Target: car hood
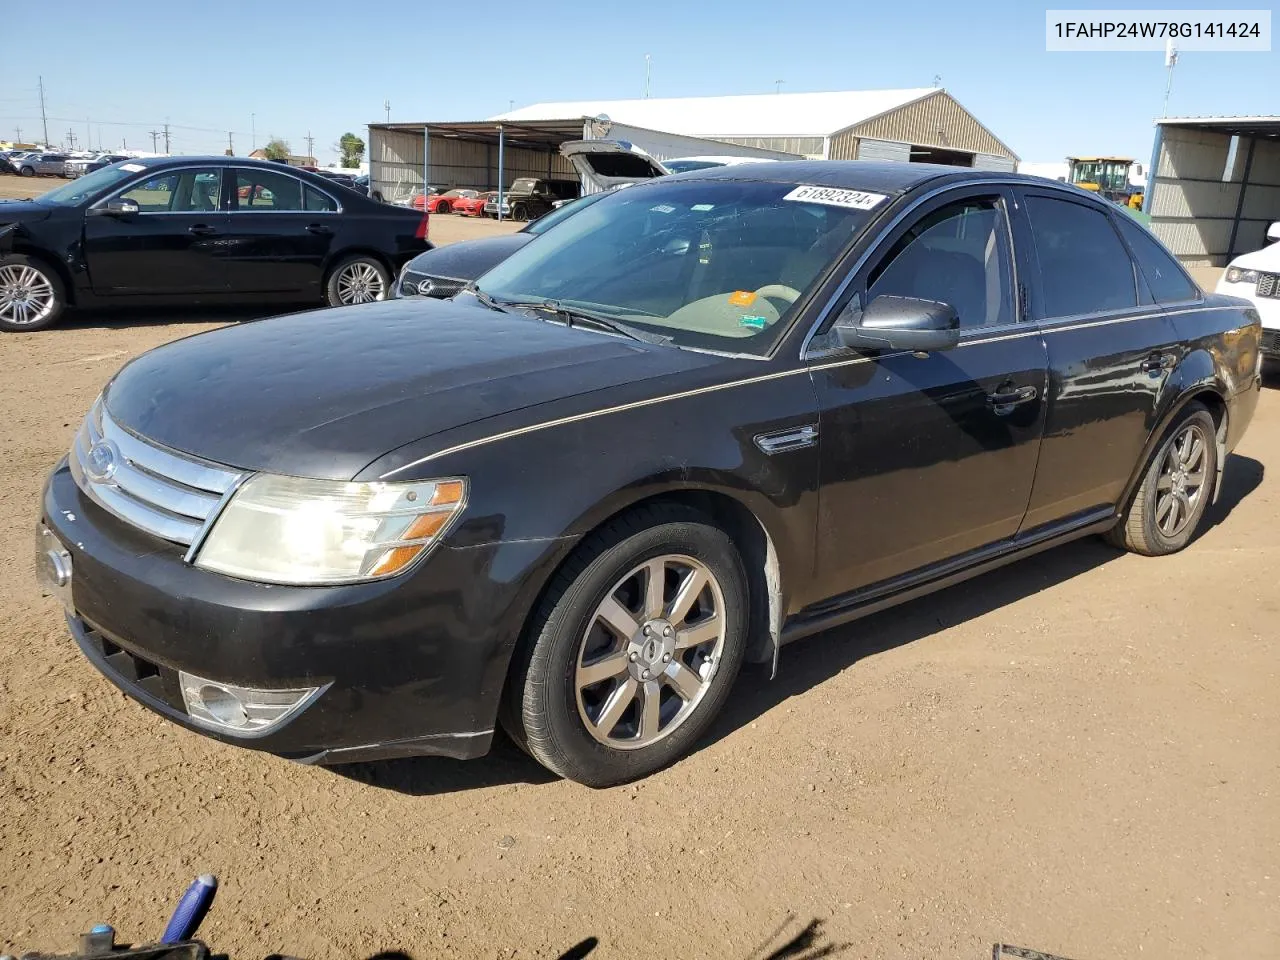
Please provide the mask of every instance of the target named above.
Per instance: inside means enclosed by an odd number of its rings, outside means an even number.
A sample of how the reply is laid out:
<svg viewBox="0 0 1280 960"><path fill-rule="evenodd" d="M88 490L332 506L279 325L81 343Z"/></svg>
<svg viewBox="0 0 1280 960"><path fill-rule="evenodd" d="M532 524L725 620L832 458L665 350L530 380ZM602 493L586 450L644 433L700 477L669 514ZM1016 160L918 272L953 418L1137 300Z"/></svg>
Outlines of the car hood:
<svg viewBox="0 0 1280 960"><path fill-rule="evenodd" d="M233 326L179 340L146 353L122 368L107 388L106 403L111 416L126 429L175 450L242 469L328 479L351 479L372 461L401 446L456 427L553 400L714 363L718 358L489 310L477 304L414 299L304 313Z"/></svg>
<svg viewBox="0 0 1280 960"><path fill-rule="evenodd" d="M1280 241L1253 252L1238 257L1231 261L1229 266L1244 269L1266 270L1270 272L1280 270Z"/></svg>
<svg viewBox="0 0 1280 960"><path fill-rule="evenodd" d="M517 233L507 235L463 241L436 248L419 255L409 262L405 270L420 274L464 280L473 280L507 258L535 238L532 234Z"/></svg>
<svg viewBox="0 0 1280 960"><path fill-rule="evenodd" d="M51 207L41 205L33 201L15 200L0 200L0 232L6 226L17 223L29 223L41 221L48 218L52 212Z"/></svg>

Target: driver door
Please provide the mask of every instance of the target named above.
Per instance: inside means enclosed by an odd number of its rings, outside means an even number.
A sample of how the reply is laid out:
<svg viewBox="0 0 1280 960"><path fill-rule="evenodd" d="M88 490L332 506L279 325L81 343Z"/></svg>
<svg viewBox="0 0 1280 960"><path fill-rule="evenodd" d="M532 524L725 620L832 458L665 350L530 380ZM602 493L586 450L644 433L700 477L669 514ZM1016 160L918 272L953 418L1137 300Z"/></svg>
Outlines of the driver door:
<svg viewBox="0 0 1280 960"><path fill-rule="evenodd" d="M138 203L137 214L103 215L104 200L87 210L84 228L84 252L94 294L112 296L226 293L228 289L228 270L220 251L228 228L221 170L212 166L160 172L132 184L112 197Z"/></svg>
<svg viewBox="0 0 1280 960"><path fill-rule="evenodd" d="M988 186L951 190L919 207L879 244L843 296L855 309L883 294L946 302L956 308L961 326L959 346L948 351L858 354L846 348L811 348L811 369L820 404L821 485L816 566L821 595L833 597L903 577L948 559L1014 537L1028 508L1045 417L1046 348L1037 328L1020 315L1010 215L1014 199L1008 191Z"/></svg>

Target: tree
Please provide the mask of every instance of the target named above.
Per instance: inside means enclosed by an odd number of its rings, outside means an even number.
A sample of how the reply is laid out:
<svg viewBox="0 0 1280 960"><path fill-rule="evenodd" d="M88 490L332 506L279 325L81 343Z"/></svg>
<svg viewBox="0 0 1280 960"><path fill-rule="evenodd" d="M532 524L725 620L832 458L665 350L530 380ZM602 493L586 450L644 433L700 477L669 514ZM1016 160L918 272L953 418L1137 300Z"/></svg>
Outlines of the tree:
<svg viewBox="0 0 1280 960"><path fill-rule="evenodd" d="M291 154L291 150L289 144L283 139L272 137L263 149L265 155L268 159L275 160L286 160Z"/></svg>
<svg viewBox="0 0 1280 960"><path fill-rule="evenodd" d="M366 146L364 140L348 131L340 137L337 147L341 157L341 166L351 168L359 166L364 155Z"/></svg>

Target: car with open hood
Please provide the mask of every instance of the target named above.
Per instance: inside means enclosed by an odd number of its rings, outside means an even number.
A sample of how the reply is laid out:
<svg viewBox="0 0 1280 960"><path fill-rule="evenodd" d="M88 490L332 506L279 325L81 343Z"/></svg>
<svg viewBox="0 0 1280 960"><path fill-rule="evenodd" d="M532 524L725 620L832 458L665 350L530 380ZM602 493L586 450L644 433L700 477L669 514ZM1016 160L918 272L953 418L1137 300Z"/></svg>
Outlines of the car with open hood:
<svg viewBox="0 0 1280 960"><path fill-rule="evenodd" d="M133 699L194 732L312 764L430 753L470 759L486 753L498 726L551 771L596 787L634 779L673 762L700 742L748 659L778 666L783 645L1078 538L1103 533L1117 546L1153 557L1190 545L1260 396L1258 312L1244 300L1202 292L1158 241L1111 203L1047 180L921 164L798 161L725 167L657 179L613 192L515 252L454 300L402 300L267 319L181 339L135 358L109 380L41 492L36 565L84 656Z"/></svg>

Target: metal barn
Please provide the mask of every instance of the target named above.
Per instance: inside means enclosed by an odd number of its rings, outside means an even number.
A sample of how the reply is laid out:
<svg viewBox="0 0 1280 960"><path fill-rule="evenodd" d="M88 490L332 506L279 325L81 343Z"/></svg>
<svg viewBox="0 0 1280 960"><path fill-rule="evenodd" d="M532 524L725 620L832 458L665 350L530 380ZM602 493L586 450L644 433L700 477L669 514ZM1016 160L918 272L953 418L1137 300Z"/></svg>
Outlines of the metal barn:
<svg viewBox="0 0 1280 960"><path fill-rule="evenodd" d="M1185 265L1195 267L1223 267L1236 255L1263 247L1268 224L1280 220L1280 117L1206 117L1159 120L1157 124L1144 210L1152 218L1152 230Z"/></svg>

